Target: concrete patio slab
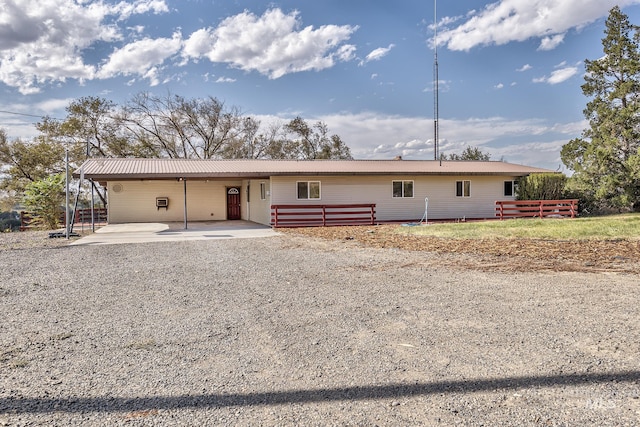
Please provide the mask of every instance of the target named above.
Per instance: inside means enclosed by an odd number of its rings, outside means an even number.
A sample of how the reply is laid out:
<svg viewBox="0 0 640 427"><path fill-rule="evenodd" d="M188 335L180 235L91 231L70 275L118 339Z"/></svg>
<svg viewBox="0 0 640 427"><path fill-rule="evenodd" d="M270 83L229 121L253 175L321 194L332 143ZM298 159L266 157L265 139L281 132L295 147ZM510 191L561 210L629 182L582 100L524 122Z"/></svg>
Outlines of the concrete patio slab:
<svg viewBox="0 0 640 427"><path fill-rule="evenodd" d="M270 227L246 221L213 221L209 222L199 222L189 223L186 230L183 223L141 223L111 224L100 228L94 233L81 238L69 245L96 245L179 241L238 238L258 238L275 236L279 234Z"/></svg>

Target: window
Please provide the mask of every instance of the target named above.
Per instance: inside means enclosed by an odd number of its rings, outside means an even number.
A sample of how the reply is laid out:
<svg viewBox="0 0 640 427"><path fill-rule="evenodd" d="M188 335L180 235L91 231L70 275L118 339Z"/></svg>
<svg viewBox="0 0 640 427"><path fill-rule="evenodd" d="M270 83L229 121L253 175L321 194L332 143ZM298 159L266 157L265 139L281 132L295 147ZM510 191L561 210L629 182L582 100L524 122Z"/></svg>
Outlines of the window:
<svg viewBox="0 0 640 427"><path fill-rule="evenodd" d="M309 181L307 182L297 182L297 200L316 199L320 199L320 181Z"/></svg>
<svg viewBox="0 0 640 427"><path fill-rule="evenodd" d="M515 196L515 182L513 181L504 181L504 196L506 197L510 197Z"/></svg>
<svg viewBox="0 0 640 427"><path fill-rule="evenodd" d="M470 181L466 180L464 181L456 181L456 197L470 197Z"/></svg>
<svg viewBox="0 0 640 427"><path fill-rule="evenodd" d="M261 182L260 185L260 199L262 200L266 200L266 184L265 182Z"/></svg>
<svg viewBox="0 0 640 427"><path fill-rule="evenodd" d="M393 198L413 198L413 189L414 181L393 181L392 184Z"/></svg>

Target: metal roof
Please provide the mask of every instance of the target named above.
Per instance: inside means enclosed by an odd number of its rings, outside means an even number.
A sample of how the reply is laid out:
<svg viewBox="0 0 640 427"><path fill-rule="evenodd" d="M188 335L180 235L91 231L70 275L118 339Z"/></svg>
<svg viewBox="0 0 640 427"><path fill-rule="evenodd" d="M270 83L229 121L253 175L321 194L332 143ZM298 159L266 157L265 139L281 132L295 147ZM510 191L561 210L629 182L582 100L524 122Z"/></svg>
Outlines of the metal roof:
<svg viewBox="0 0 640 427"><path fill-rule="evenodd" d="M555 171L497 161L376 160L213 160L191 159L93 158L87 160L74 174L77 178L83 173L84 177L99 181L146 179L166 179L185 178L196 179L219 178L265 178L271 176L312 175L318 176L325 175L492 175L523 176L533 173Z"/></svg>

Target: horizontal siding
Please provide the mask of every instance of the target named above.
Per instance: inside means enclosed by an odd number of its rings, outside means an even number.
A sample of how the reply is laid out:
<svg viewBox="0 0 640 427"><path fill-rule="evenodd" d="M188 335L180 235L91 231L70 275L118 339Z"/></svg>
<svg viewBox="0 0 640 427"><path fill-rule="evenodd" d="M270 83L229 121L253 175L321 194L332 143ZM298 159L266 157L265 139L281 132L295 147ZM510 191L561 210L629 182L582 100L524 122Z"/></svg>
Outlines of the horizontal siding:
<svg viewBox="0 0 640 427"><path fill-rule="evenodd" d="M510 177L478 176L471 177L455 176L416 177L397 175L399 176L308 177L272 177L272 204L317 204L376 203L376 216L379 221L390 221L419 220L423 217L425 209L425 198L429 198L428 211L428 219L487 218L495 218L495 201L514 199L510 197L503 197L504 181L515 179ZM297 200L296 181L321 181L321 200ZM414 198L392 198L392 182L396 180L407 180L414 181ZM471 180L471 197L465 198L456 197L456 184L458 180Z"/></svg>
<svg viewBox="0 0 640 427"><path fill-rule="evenodd" d="M108 183L108 219L110 223L184 221L184 191L183 182L170 180L158 181L116 181ZM241 186L241 181L232 180L228 181L187 181L187 209L189 221L220 220L226 220L226 187L231 186ZM156 209L156 197L169 197L169 209ZM113 191L117 184L123 189L119 192Z"/></svg>
<svg viewBox="0 0 640 427"><path fill-rule="evenodd" d="M262 180L252 180L247 182L250 186L250 199L247 207L248 215L246 219L261 224L270 225L270 207L271 203L270 198L270 182L267 178ZM266 189L266 200L261 200L260 184L264 182Z"/></svg>

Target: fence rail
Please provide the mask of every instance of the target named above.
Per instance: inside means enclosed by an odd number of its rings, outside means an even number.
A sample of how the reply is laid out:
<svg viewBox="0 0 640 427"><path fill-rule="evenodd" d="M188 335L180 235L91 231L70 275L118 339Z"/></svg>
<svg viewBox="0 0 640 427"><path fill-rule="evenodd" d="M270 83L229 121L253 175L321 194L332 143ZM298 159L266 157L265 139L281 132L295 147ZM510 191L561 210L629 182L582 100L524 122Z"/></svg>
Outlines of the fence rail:
<svg viewBox="0 0 640 427"><path fill-rule="evenodd" d="M91 211L90 207L85 209L77 209L72 217L74 220L74 225L91 224ZM94 208L94 224L107 224L107 208ZM29 213L21 210L20 215L20 231L25 231L31 228L32 219ZM67 213L61 212L59 219L59 223L63 225L66 224L65 218Z"/></svg>
<svg viewBox="0 0 640 427"><path fill-rule="evenodd" d="M538 200L496 201L496 215L502 220L506 218L514 218L537 217L541 218L548 217L565 217L576 218L578 211L578 199L567 199L563 200Z"/></svg>
<svg viewBox="0 0 640 427"><path fill-rule="evenodd" d="M375 212L376 204L333 204L331 205L271 205L271 223L274 228L283 227L301 227L324 226L355 225L374 225L376 221Z"/></svg>

